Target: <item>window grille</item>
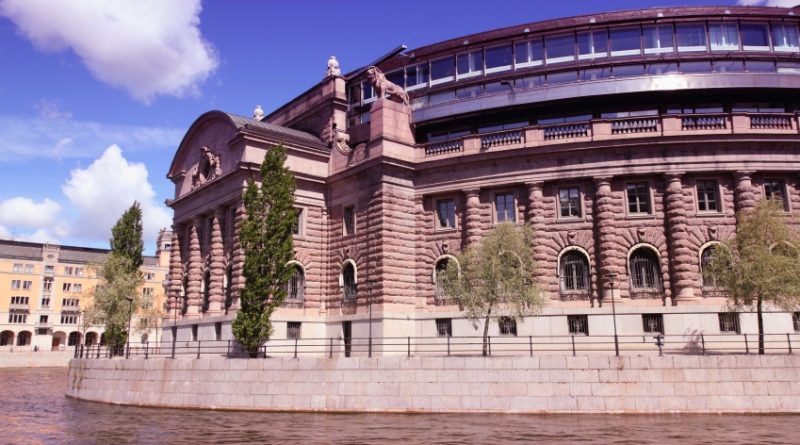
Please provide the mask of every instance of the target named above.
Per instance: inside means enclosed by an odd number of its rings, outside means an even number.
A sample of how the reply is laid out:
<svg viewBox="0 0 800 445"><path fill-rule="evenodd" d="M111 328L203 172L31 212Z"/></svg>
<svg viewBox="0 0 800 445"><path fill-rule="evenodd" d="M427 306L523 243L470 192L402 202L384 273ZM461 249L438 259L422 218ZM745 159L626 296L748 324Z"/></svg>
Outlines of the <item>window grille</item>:
<svg viewBox="0 0 800 445"><path fill-rule="evenodd" d="M435 295L434 293L435 300L440 301L446 300L448 298L444 285L444 279L448 265L449 260L447 258L443 258L436 263L435 270Z"/></svg>
<svg viewBox="0 0 800 445"><path fill-rule="evenodd" d="M505 316L498 319L498 323L500 335L509 336L517 336L517 328L516 319L509 317Z"/></svg>
<svg viewBox="0 0 800 445"><path fill-rule="evenodd" d="M644 333L657 333L664 334L664 329L663 314L642 314L643 328Z"/></svg>
<svg viewBox="0 0 800 445"><path fill-rule="evenodd" d="M296 265L295 264L292 276L291 276L286 285L287 294L285 304L294 305L299 305L303 303L305 282L304 273L302 268Z"/></svg>
<svg viewBox="0 0 800 445"><path fill-rule="evenodd" d="M733 333L740 334L739 314L737 313L718 313L719 321L719 327L721 333Z"/></svg>
<svg viewBox="0 0 800 445"><path fill-rule="evenodd" d="M441 337L452 337L452 320L448 318L444 319L435 319L437 331L437 335Z"/></svg>
<svg viewBox="0 0 800 445"><path fill-rule="evenodd" d="M560 272L561 292L564 297L572 296L576 295L580 296L587 295L589 290L589 265L585 255L578 251L573 250L566 253L561 257Z"/></svg>
<svg viewBox="0 0 800 445"><path fill-rule="evenodd" d="M287 322L287 339L300 339L301 335L301 322Z"/></svg>
<svg viewBox="0 0 800 445"><path fill-rule="evenodd" d="M647 248L639 248L631 255L630 262L630 271L631 285L634 290L650 291L657 292L661 292L661 282L659 262L656 253Z"/></svg>
<svg viewBox="0 0 800 445"><path fill-rule="evenodd" d="M568 315L567 318L568 323L569 333L575 335L589 335L588 322L588 315Z"/></svg>
<svg viewBox="0 0 800 445"><path fill-rule="evenodd" d="M344 299L347 301L354 301L356 298L356 290L357 292L355 277L355 272L354 267L350 262L346 263L342 272L343 284Z"/></svg>

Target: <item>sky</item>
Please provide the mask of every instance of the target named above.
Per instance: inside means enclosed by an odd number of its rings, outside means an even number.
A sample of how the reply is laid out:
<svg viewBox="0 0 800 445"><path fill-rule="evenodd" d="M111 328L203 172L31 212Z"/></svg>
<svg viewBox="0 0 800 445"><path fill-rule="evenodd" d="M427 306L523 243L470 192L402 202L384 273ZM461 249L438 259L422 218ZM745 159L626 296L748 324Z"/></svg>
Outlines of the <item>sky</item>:
<svg viewBox="0 0 800 445"><path fill-rule="evenodd" d="M195 119L208 110L218 109L250 117L257 104L268 113L322 80L329 55L336 55L344 73L365 65L403 43L410 49L477 32L549 19L604 11L711 3L707 0L640 0L482 1L409 0L393 2L351 0L346 2L299 1L103 0L0 0L0 183L0 238L92 247L108 248L111 226L135 200L143 209L145 251L153 254L158 229L171 226L172 211L164 203L175 191L165 175L182 136ZM800 0L743 0L739 3L789 7ZM715 4L735 4L737 0L717 0Z"/></svg>

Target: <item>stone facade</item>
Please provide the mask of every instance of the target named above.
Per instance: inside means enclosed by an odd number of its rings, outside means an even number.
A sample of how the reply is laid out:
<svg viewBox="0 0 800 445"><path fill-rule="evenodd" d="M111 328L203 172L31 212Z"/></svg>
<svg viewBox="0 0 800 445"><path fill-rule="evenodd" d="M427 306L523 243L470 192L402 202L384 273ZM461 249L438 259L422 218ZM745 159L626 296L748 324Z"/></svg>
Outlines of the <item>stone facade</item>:
<svg viewBox="0 0 800 445"><path fill-rule="evenodd" d="M551 60L522 62L524 46L544 42L554 33L573 32L578 42L589 32L578 21L567 19L493 31L413 50L414 64L400 54L345 75L329 68L324 79L299 97L257 120L216 111L204 114L188 129L167 175L175 184L175 197L169 203L175 212L169 291L170 317L182 330L197 324L201 330L232 320L244 281L241 267L244 254L236 238L244 214L241 198L247 178L256 177L265 152L278 143L288 147L288 167L296 176L300 228L295 237L295 258L300 280L292 302L274 314L278 332L288 332L286 322L303 323L301 338L347 336L364 337L369 329L378 337L434 334L433 319L463 319L458 307L436 295L436 266L478 241L500 221L530 224L535 232L532 248L538 266L534 277L549 299L542 315L559 319L536 332L554 335L565 330L569 315L602 315L612 298L627 315L668 314L671 325L660 330L685 335L722 332L715 315L727 311L724 297L702 278L702 258L707 249L735 235L735 214L769 195L783 197L790 223L800 208L799 103L785 99L800 88L800 76L785 69L799 51L773 42L769 52L773 72L755 74L757 55L742 48L729 56L741 63L742 71L722 72L713 45L688 58L679 47L661 48L656 59L645 42L622 64L613 51L554 65ZM593 27L614 45L619 23L649 33L653 19L671 28L675 19L703 22L710 16L745 22L760 21L771 30L783 23L798 29L798 20L772 8L731 7L727 8L681 8L602 14L592 18ZM457 44L459 50L482 55L480 72L462 74L451 49ZM768 315L777 332L794 332L799 315L775 310ZM496 48L506 48L515 57L513 65L495 65ZM437 78L433 68L450 60L456 76ZM622 326L622 335L652 333L638 323ZM598 78L584 77L597 68L619 73ZM631 59L644 71L635 75L623 74ZM195 173L213 166L215 171L197 182ZM657 71L666 62L675 63L677 72ZM699 62L715 75L694 72ZM392 98L375 97L375 89L389 92ZM416 83L421 72L429 76L423 84ZM452 335L475 335L468 328ZM605 316L600 332L610 331ZM409 101L398 89L405 86Z"/></svg>

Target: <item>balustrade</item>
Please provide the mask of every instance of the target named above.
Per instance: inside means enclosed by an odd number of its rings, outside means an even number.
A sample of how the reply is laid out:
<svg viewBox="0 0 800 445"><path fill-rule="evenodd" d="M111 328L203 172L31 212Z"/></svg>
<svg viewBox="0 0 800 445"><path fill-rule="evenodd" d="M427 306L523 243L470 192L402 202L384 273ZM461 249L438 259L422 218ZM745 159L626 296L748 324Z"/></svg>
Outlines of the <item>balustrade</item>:
<svg viewBox="0 0 800 445"><path fill-rule="evenodd" d="M524 142L524 130L520 129L510 130L499 132L485 134L480 136L481 147L482 149L506 145L519 144Z"/></svg>

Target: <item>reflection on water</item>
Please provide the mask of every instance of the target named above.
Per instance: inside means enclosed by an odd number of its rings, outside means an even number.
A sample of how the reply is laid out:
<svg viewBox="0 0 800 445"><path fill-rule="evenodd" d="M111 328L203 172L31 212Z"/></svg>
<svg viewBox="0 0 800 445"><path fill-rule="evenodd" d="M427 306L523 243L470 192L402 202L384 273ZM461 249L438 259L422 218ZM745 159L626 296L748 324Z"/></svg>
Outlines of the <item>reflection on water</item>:
<svg viewBox="0 0 800 445"><path fill-rule="evenodd" d="M288 443L383 444L387 443L424 444L580 443L585 444L779 444L796 443L799 416L685 415L579 415L379 414L255 413L205 411L125 407L65 399L66 368L45 369L0 369L0 405L4 414L0 424L0 443L17 444L196 444Z"/></svg>

